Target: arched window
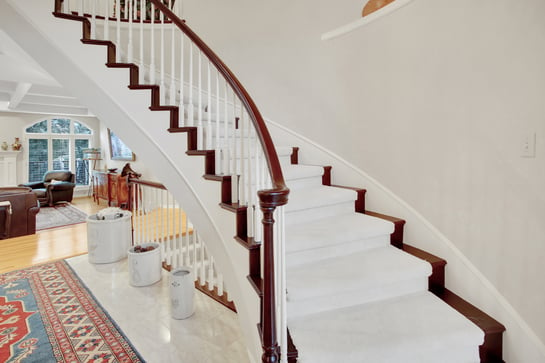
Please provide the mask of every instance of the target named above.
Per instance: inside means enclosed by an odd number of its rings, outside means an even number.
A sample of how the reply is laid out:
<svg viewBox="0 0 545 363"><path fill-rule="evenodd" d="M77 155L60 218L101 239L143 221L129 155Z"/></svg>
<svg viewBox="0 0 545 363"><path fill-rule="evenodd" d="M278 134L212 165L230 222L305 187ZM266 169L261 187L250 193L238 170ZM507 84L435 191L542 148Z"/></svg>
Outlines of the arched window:
<svg viewBox="0 0 545 363"><path fill-rule="evenodd" d="M76 184L84 185L88 185L90 181L89 174L89 161L84 159L84 154L83 150L91 147L92 130L80 122L66 118L54 118L40 121L26 128L28 167L28 182L42 181L46 171L51 170L70 170L76 174Z"/></svg>

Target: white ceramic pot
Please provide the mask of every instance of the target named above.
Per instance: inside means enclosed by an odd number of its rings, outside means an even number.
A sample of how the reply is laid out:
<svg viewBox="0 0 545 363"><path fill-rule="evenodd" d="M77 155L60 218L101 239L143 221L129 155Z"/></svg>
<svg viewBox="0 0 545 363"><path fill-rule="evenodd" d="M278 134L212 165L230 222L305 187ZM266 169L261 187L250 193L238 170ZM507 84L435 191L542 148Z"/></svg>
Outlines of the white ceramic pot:
<svg viewBox="0 0 545 363"><path fill-rule="evenodd" d="M118 261L126 257L128 248L130 247L132 230L131 225L131 212L127 211L122 211L121 216L115 219L99 220L96 215L92 215L87 218L87 237L88 257L89 263L110 263Z"/></svg>
<svg viewBox="0 0 545 363"><path fill-rule="evenodd" d="M171 314L174 319L185 319L190 317L194 312L194 277L191 269L186 267L183 267L172 270L170 273L170 290L171 310Z"/></svg>
<svg viewBox="0 0 545 363"><path fill-rule="evenodd" d="M162 262L160 246L158 243L144 243L139 246L145 248L153 245L154 250L143 252L135 252L135 248L138 246L131 247L128 251L128 263L129 281L130 285L138 287L141 286L147 286L155 283L161 280Z"/></svg>

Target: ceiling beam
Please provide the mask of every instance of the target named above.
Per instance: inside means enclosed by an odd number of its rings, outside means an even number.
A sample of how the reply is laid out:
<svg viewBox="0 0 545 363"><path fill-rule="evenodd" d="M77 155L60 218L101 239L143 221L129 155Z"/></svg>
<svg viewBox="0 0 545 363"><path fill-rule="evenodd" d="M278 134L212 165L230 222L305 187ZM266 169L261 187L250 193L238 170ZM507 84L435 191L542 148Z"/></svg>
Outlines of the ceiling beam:
<svg viewBox="0 0 545 363"><path fill-rule="evenodd" d="M8 108L13 109L17 108L17 107L22 100L28 92L32 85L31 83L19 82L21 83L18 83L16 88L10 99Z"/></svg>

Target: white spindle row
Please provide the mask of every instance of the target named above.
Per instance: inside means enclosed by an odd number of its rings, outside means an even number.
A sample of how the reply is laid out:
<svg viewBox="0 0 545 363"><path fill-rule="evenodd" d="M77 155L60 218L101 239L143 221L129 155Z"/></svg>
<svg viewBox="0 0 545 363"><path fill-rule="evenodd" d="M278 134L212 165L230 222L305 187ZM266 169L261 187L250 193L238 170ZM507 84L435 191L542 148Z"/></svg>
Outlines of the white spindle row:
<svg viewBox="0 0 545 363"><path fill-rule="evenodd" d="M133 244L136 245L149 242L156 242L160 244L163 261L173 268L184 266L192 269L196 280L202 286L207 286L210 291L217 289L217 293L220 297L224 295L225 288L222 274L217 270L213 257L209 254L204 243L183 211L179 204L167 190L142 184L133 184L131 191L131 207L133 226Z"/></svg>

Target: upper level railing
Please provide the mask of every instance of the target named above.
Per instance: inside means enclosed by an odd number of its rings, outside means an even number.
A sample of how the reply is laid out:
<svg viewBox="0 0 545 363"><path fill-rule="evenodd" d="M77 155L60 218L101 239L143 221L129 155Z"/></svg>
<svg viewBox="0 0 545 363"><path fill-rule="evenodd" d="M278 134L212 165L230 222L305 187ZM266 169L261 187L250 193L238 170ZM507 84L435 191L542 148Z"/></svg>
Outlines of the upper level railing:
<svg viewBox="0 0 545 363"><path fill-rule="evenodd" d="M137 79L131 79L131 88L137 88L143 85L159 85L159 92L152 92L152 104L150 109L171 111L170 132L196 132L196 142L188 141L189 153L205 155L207 160L205 176L222 180L225 185L231 185L230 190L223 190L221 198L223 207L243 209L247 218L243 238L246 243L262 243L263 269L250 266L252 280L259 280L263 292L260 323L263 349L262 362L277 362L286 359L287 337L285 306L285 289L283 233L283 207L287 202L289 191L285 183L277 154L269 132L257 107L241 83L219 57L171 10L173 3L169 0L120 0L120 4L113 0L56 0L55 13L81 17L90 24L89 39L110 41L116 45L116 58L108 64L136 64L139 70ZM276 334L280 335L280 347ZM140 9L146 9L145 15Z"/></svg>

